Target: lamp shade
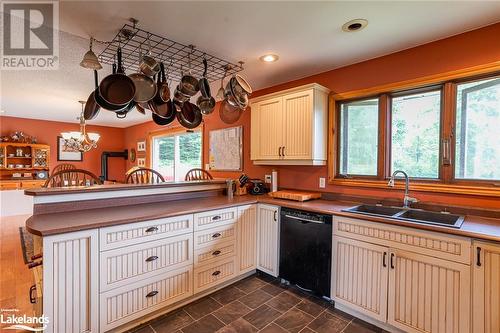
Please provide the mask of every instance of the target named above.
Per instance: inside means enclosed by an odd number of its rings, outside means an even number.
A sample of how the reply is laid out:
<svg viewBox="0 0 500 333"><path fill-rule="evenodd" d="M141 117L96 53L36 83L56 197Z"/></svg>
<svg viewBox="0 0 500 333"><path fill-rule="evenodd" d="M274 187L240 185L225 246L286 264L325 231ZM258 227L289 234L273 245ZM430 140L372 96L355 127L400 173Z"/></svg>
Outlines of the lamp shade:
<svg viewBox="0 0 500 333"><path fill-rule="evenodd" d="M94 70L98 70L102 69L102 66L99 61L95 53L91 50L90 50L85 53L85 54L81 62L80 61L80 66L81 66L85 68Z"/></svg>

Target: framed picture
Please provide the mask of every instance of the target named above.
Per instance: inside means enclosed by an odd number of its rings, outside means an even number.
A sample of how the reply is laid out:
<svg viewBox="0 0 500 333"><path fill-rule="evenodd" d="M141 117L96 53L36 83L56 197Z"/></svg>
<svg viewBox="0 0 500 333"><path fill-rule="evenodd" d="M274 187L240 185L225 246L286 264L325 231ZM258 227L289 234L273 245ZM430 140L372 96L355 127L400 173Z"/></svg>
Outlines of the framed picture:
<svg viewBox="0 0 500 333"><path fill-rule="evenodd" d="M67 147L64 140L61 136L57 136L57 160L60 161L82 161L83 159L83 153L77 150Z"/></svg>
<svg viewBox="0 0 500 333"><path fill-rule="evenodd" d="M138 152L142 152L146 151L146 141L138 141L137 144L137 150Z"/></svg>
<svg viewBox="0 0 500 333"><path fill-rule="evenodd" d="M137 158L137 165L140 167L145 167L146 163L146 159L144 158Z"/></svg>

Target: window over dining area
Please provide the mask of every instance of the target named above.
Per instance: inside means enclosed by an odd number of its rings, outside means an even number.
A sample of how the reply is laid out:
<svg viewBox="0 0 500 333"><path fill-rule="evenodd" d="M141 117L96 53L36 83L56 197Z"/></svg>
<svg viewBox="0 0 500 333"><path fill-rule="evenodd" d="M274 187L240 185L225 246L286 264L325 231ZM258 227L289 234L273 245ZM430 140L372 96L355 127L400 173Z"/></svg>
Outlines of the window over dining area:
<svg viewBox="0 0 500 333"><path fill-rule="evenodd" d="M331 165L329 179L331 183L345 185L374 187L386 185L387 180L395 170L404 170L413 179L412 183L421 190L442 191L455 187L467 192L466 187L489 188L488 193L499 189L500 183L500 75L494 74L477 78L451 80L411 88L389 91L381 91L377 94L335 100L332 115Z"/></svg>
<svg viewBox="0 0 500 333"><path fill-rule="evenodd" d="M151 165L153 169L161 173L166 181L177 181L184 180L186 174L190 169L202 167L202 132L198 130L194 132L180 132L154 136L152 137L151 144L152 148L151 153Z"/></svg>

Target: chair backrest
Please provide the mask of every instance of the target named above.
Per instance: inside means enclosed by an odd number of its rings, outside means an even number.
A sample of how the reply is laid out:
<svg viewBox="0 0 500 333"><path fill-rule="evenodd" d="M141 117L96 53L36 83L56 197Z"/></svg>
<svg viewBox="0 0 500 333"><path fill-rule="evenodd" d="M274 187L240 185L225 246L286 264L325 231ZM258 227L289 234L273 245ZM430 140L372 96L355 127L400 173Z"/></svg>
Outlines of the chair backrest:
<svg viewBox="0 0 500 333"><path fill-rule="evenodd" d="M160 173L155 170L147 168L138 168L128 173L126 183L133 184L152 184L164 182L164 177Z"/></svg>
<svg viewBox="0 0 500 333"><path fill-rule="evenodd" d="M213 178L211 174L205 170L197 168L196 168L188 171L185 177L186 182L187 181L198 180L212 180Z"/></svg>
<svg viewBox="0 0 500 333"><path fill-rule="evenodd" d="M68 169L66 170L62 170L54 173L48 178L43 187L49 187L47 188L58 187L81 186L86 186L88 181L92 185L96 184L101 185L102 183L100 179L95 175L87 170L79 169Z"/></svg>
<svg viewBox="0 0 500 333"><path fill-rule="evenodd" d="M63 163L56 165L52 171L52 174L54 174L60 171L67 170L72 170L76 169L76 166L72 164L68 163Z"/></svg>

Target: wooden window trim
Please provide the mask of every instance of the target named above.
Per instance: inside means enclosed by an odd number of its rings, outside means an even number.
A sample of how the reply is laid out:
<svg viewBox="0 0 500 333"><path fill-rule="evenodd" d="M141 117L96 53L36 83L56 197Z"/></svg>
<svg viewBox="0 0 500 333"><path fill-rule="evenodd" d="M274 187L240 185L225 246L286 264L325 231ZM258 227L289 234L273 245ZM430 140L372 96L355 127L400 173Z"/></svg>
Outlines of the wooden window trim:
<svg viewBox="0 0 500 333"><path fill-rule="evenodd" d="M500 181L456 179L454 178L455 166L455 124L456 84L464 82L473 81L492 76L500 72L500 61L492 63L394 83L343 93L330 93L329 100L328 165L328 184L367 188L387 188L387 180L390 170L390 135L389 131L391 122L390 95L398 92L423 88L434 85L441 85L442 107L441 119L439 160L440 162L439 179L412 179L410 184L411 190L416 191L496 197L500 197ZM339 133L337 125L340 120L339 103L351 100L368 99L372 97L379 97L379 137L377 177L370 176L347 178L339 178L338 172L339 168ZM447 138L450 146L449 153L450 165L443 165L443 142ZM397 182L395 188L403 189L404 185Z"/></svg>

